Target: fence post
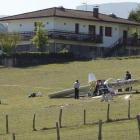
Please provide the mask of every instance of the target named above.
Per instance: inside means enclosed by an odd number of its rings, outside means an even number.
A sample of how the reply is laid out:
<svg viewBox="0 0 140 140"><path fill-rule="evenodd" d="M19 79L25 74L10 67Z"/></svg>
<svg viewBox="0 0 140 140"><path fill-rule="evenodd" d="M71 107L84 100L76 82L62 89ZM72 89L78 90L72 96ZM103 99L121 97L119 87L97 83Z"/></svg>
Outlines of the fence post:
<svg viewBox="0 0 140 140"><path fill-rule="evenodd" d="M139 115L137 115L137 119L139 132L139 140L140 140L140 126Z"/></svg>
<svg viewBox="0 0 140 140"><path fill-rule="evenodd" d="M60 137L58 124L56 121L56 125L57 135L57 140L60 140Z"/></svg>
<svg viewBox="0 0 140 140"><path fill-rule="evenodd" d="M8 126L8 115L6 115L6 133L8 134L9 133Z"/></svg>
<svg viewBox="0 0 140 140"><path fill-rule="evenodd" d="M102 120L99 120L99 131L98 136L98 140L102 140L102 133L101 135L102 129Z"/></svg>
<svg viewBox="0 0 140 140"><path fill-rule="evenodd" d="M128 119L130 119L130 100L128 100Z"/></svg>
<svg viewBox="0 0 140 140"><path fill-rule="evenodd" d="M35 130L35 115L34 113L33 122L33 130Z"/></svg>
<svg viewBox="0 0 140 140"><path fill-rule="evenodd" d="M59 128L61 128L61 123L62 113L62 109L60 109L59 120Z"/></svg>
<svg viewBox="0 0 140 140"><path fill-rule="evenodd" d="M84 126L86 123L86 110L84 110Z"/></svg>
<svg viewBox="0 0 140 140"><path fill-rule="evenodd" d="M108 104L107 115L107 122L109 122L109 114L110 104Z"/></svg>
<svg viewBox="0 0 140 140"><path fill-rule="evenodd" d="M0 105L1 103L1 97L0 99Z"/></svg>
<svg viewBox="0 0 140 140"><path fill-rule="evenodd" d="M13 133L12 136L13 136L13 140L15 140L15 133Z"/></svg>

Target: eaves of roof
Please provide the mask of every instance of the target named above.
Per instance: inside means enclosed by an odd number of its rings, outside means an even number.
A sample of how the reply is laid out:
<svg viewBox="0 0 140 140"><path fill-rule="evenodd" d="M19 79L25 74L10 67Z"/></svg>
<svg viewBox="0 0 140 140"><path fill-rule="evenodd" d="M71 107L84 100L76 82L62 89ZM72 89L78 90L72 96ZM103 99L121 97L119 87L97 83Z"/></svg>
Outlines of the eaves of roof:
<svg viewBox="0 0 140 140"><path fill-rule="evenodd" d="M140 23L119 18L112 18L107 15L101 14L99 14L99 18L95 18L91 15L93 15L93 12L86 11L74 10L70 9L66 9L66 11L65 12L58 9L59 8L54 7L52 8L46 9L32 12L20 14L19 15L11 16L3 18L0 19L1 23L3 21L20 20L29 19L39 18L56 17L65 18L74 19L90 21L101 22L108 23L121 24L137 26L140 26Z"/></svg>

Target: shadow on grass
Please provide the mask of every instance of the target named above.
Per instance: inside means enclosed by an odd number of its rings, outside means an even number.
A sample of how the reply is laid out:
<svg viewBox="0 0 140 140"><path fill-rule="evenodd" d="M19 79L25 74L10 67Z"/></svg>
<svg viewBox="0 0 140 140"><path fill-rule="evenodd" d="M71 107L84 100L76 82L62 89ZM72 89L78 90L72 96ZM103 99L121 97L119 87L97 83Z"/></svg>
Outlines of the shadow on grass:
<svg viewBox="0 0 140 140"><path fill-rule="evenodd" d="M1 105L7 105L9 104L1 103Z"/></svg>
<svg viewBox="0 0 140 140"><path fill-rule="evenodd" d="M121 121L134 120L138 118L134 117L132 118L127 118L113 119L109 119L109 121L105 121L101 123L105 124L115 122ZM85 124L81 125L77 124L73 125L65 125L64 127L64 125L59 128L65 128L76 127L90 125L97 125L100 123L98 122L94 122L92 123L87 123L84 125ZM56 127L52 127L48 128L45 127L38 130L47 130L56 129Z"/></svg>

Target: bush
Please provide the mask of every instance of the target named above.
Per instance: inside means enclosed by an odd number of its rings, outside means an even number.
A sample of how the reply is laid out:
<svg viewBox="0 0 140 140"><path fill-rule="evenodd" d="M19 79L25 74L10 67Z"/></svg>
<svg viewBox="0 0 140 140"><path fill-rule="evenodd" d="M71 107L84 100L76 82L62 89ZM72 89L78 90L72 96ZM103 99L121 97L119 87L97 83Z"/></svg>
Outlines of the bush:
<svg viewBox="0 0 140 140"><path fill-rule="evenodd" d="M9 53L11 54L1 53L0 55L0 59L9 58L16 58L14 57L19 58L73 58L73 53L72 52L68 52L54 53L47 53L49 52L40 53L36 52L34 53L30 52L32 53Z"/></svg>

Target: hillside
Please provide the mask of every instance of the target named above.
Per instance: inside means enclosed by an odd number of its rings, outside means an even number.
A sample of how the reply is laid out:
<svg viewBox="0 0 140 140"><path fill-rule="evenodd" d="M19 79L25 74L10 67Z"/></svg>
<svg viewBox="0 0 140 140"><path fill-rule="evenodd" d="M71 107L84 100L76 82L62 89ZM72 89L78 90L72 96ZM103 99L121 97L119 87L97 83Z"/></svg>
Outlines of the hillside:
<svg viewBox="0 0 140 140"><path fill-rule="evenodd" d="M8 29L8 28L7 24L0 23L0 32L7 31ZM0 18L8 16L6 15L0 15Z"/></svg>
<svg viewBox="0 0 140 140"><path fill-rule="evenodd" d="M7 17L7 15L0 15L0 18L5 17Z"/></svg>
<svg viewBox="0 0 140 140"><path fill-rule="evenodd" d="M137 9L136 8L139 3L133 2L124 2L120 3L112 3L98 4L94 4L99 6L99 13L107 14L108 15L109 13L113 13L116 14L117 17L123 18L127 19L128 16L130 11L133 9ZM76 9L79 10L84 10L86 9L86 5L79 5L81 6L77 6ZM93 11L93 6L95 5L87 5L87 11Z"/></svg>
<svg viewBox="0 0 140 140"><path fill-rule="evenodd" d="M63 98L49 99L47 94L66 89L72 88L75 81L77 78L79 80L81 87L88 84L88 73L94 73L97 79L105 79L112 78L116 79L125 77L125 72L129 69L133 79L140 78L140 64L139 66L140 59L129 59L126 57L120 59L116 58L100 59L88 61L79 61L59 63L55 64L39 65L30 65L19 67L0 67L0 79L2 79L0 82L0 102L1 100L0 109L0 120L1 124L0 131L0 140L12 140L12 133L16 133L16 140L56 140L56 122L59 122L59 113L62 108L62 124L63 128L60 128L60 134L61 140L98 140L98 134L99 126L97 122L102 119L103 123L102 140L117 140L121 139L126 140L139 139L139 134L137 121L135 118L140 112L140 94L132 94L132 98L128 98L131 100L131 112L130 117L133 119L128 119L128 100L124 98L127 95L116 96L118 97L113 97L113 100L109 102L101 102L101 99L85 98L81 97L78 101L72 98ZM106 124L107 109L109 103L110 105L110 119L112 119L112 122ZM6 134L5 116L8 115L9 121L9 134ZM37 93L42 92L43 97L27 98L32 93ZM83 125L84 117L84 110L86 110L86 123L91 125ZM36 116L35 123L35 127L36 131L33 131L33 121L34 113ZM132 92L126 92L129 93L135 93L136 88L140 92L140 86L136 86L138 87L134 87ZM126 93L123 89L122 93ZM124 118L126 120L120 120ZM116 118L119 121L115 121Z"/></svg>

